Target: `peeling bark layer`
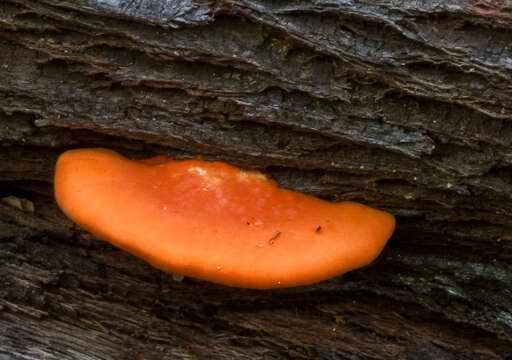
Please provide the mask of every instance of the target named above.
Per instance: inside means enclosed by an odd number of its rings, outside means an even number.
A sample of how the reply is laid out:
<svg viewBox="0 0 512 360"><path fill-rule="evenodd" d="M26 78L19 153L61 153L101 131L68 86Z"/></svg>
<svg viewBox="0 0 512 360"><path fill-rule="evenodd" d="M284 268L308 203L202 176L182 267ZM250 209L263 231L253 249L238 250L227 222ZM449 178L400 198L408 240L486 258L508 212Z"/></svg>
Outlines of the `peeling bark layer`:
<svg viewBox="0 0 512 360"><path fill-rule="evenodd" d="M505 359L512 356L512 63L512 6L504 1L343 2L327 1L193 1L5 0L0 3L0 221L0 358L66 359L283 358L354 359ZM67 148L108 146L136 159L163 153L179 158L202 157L269 172L281 186L335 201L354 200L391 212L397 217L397 230L384 253L372 266L311 287L263 292L227 288L187 278L181 282L86 234L63 216L54 203L52 189L53 166L58 155Z"/></svg>

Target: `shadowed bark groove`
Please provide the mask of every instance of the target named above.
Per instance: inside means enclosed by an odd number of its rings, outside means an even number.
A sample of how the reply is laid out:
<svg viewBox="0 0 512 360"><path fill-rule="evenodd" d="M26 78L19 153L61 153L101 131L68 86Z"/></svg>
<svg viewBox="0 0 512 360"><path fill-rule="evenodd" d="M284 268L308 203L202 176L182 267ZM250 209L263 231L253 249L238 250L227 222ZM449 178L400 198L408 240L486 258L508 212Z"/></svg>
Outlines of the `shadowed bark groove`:
<svg viewBox="0 0 512 360"><path fill-rule="evenodd" d="M5 0L0 2L0 315L0 359L193 359L197 358L234 359L512 359L512 92L512 5L505 1L474 0L405 2L397 1L194 1ZM397 230L384 252L371 266L313 286L265 292L228 288L188 278L181 282L89 235L64 217L53 200L52 179L56 157L67 148L109 147L135 159L164 153L180 159L198 156L268 172L281 186L334 201L355 200L388 211L397 216Z"/></svg>

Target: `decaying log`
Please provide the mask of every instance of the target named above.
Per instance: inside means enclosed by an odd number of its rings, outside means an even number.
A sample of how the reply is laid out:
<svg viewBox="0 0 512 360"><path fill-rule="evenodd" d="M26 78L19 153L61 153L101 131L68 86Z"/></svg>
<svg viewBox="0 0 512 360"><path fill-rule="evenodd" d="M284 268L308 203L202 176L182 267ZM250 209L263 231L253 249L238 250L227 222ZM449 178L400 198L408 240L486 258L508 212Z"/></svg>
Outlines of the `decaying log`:
<svg viewBox="0 0 512 360"><path fill-rule="evenodd" d="M343 1L179 0L113 1L97 0L0 0L0 335L0 359L258 359L511 359L512 352L512 4L507 1L474 0L406 2ZM397 230L383 254L371 266L319 284L291 289L260 291L229 288L189 278L180 281L85 233L62 214L53 200L52 179L55 160L63 150L80 147L109 147L136 159L163 153L180 159L198 156L268 173L282 186L333 201L354 200L391 212L397 217Z"/></svg>

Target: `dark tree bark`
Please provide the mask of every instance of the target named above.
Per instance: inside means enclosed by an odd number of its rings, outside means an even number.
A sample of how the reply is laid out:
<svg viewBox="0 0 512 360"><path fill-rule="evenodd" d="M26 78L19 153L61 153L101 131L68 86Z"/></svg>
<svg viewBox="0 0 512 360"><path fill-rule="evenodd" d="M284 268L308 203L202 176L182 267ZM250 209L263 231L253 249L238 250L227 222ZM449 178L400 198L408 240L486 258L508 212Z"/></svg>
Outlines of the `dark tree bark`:
<svg viewBox="0 0 512 360"><path fill-rule="evenodd" d="M0 359L173 359L177 358L400 359L512 359L512 2L495 0L360 1L162 0L1 0L0 5L0 237ZM52 180L55 159L64 150L79 147L109 147L135 159L165 153L176 158L203 157L268 172L284 187L334 201L355 200L395 214L398 226L384 253L370 266L313 286L271 291L257 291L229 288L189 278L180 282L79 229L60 212L53 199Z"/></svg>

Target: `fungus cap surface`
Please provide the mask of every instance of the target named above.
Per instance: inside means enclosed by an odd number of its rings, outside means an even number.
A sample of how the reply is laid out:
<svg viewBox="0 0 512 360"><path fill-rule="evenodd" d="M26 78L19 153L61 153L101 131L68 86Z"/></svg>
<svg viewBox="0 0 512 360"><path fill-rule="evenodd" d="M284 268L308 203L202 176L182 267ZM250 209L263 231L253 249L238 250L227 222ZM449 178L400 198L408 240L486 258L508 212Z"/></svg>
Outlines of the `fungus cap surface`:
<svg viewBox="0 0 512 360"><path fill-rule="evenodd" d="M368 264L380 253L394 229L395 221L392 215L357 203L349 202L333 203L278 187L275 182L259 172L242 170L224 163L195 160L174 161L161 157L139 161L129 160L117 153L106 149L79 149L64 152L57 162L55 178L55 194L57 202L66 215L94 235L147 261L158 269L232 286L263 289L304 285L331 278Z"/></svg>

